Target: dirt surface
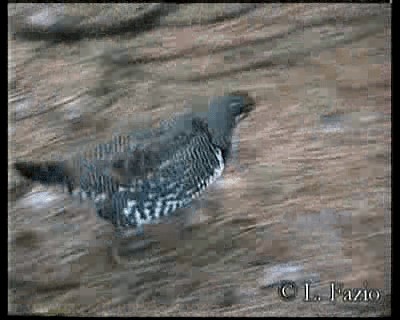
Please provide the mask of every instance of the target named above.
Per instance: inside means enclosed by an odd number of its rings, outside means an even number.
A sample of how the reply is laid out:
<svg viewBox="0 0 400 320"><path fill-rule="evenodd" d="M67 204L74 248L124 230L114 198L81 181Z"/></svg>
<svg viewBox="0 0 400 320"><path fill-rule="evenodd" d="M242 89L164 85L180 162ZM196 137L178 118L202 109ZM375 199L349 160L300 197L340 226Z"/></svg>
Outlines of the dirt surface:
<svg viewBox="0 0 400 320"><path fill-rule="evenodd" d="M147 315L304 316L308 315L349 316L390 314L391 280L390 242L391 226L391 6L384 4L314 4L219 5L203 4L179 5L124 4L112 5L21 5L9 4L8 72L9 236L9 314ZM239 158L244 170L228 166L222 180L206 194L206 199L180 237L174 223L165 223L145 228L145 236L157 240L140 251L132 247L141 240L133 236L117 243L112 226L98 218L89 204L81 204L58 189L28 184L10 168L15 159L35 160L67 157L100 141L108 140L113 133L147 127L209 97L233 90L247 90L257 101L256 109L239 126ZM370 292L380 289L380 301L347 302L339 295L335 304L328 300L332 280L347 288L363 288L366 281ZM282 279L296 281L299 297L287 302L279 297L277 286ZM310 281L312 293L324 297L318 302L304 302L304 281Z"/></svg>

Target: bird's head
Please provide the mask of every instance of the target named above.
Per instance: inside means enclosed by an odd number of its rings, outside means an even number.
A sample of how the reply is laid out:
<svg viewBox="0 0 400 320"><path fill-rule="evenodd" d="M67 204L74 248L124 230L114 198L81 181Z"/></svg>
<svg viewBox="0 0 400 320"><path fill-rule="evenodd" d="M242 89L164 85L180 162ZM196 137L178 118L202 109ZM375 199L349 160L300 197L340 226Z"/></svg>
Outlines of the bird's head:
<svg viewBox="0 0 400 320"><path fill-rule="evenodd" d="M241 91L234 91L222 96L213 98L209 103L208 112L208 126L211 133L213 142L223 150L227 150L230 146L232 134L233 130L239 121L247 117L251 111L255 108L255 101L247 92Z"/></svg>
<svg viewBox="0 0 400 320"><path fill-rule="evenodd" d="M248 116L250 112L254 109L255 105L255 101L247 92L243 91L234 91L220 97L216 97L211 100L209 106L209 111L211 115L215 116L216 114L220 114L228 120L231 118L237 120L241 120Z"/></svg>
<svg viewBox="0 0 400 320"><path fill-rule="evenodd" d="M229 93L227 97L230 101L228 102L232 113L235 117L239 117L238 120L241 120L247 117L251 111L255 108L255 100L251 97L250 97L248 93L244 91L236 91Z"/></svg>

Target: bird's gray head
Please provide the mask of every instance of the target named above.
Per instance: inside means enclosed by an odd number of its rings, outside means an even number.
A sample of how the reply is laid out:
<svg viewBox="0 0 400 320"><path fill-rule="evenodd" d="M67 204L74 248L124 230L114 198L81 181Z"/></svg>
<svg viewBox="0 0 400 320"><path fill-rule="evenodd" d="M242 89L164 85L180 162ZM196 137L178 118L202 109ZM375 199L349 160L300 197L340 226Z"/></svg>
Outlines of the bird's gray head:
<svg viewBox="0 0 400 320"><path fill-rule="evenodd" d="M250 97L248 93L243 91L234 91L223 97L220 97L221 101L221 105L226 104L235 118L237 117L241 120L246 117L247 117L250 112L254 109L255 105L255 100L251 97Z"/></svg>
<svg viewBox="0 0 400 320"><path fill-rule="evenodd" d="M223 153L227 154L229 149L230 149L233 130L238 122L248 116L249 113L255 108L255 100L249 96L247 92L239 91L235 91L223 96L214 98L210 101L208 109L208 127L211 133L213 143L222 149Z"/></svg>

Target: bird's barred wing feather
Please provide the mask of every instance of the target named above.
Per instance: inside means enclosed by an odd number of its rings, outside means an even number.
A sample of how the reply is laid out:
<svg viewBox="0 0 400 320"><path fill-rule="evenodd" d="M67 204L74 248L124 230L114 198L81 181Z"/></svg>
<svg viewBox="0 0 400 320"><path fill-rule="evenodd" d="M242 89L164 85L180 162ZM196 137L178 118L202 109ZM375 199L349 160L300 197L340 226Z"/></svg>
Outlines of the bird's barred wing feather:
<svg viewBox="0 0 400 320"><path fill-rule="evenodd" d="M98 202L96 206L99 215L119 226L136 226L157 221L161 218L169 215L176 210L186 206L222 174L224 167L224 163L221 150L212 144L205 123L198 119L194 119L192 131L182 135L181 139L186 140L185 148L177 148L169 160L164 162L151 176L144 179L133 178L128 185L119 185L119 191L114 193L111 199L107 198L102 202Z"/></svg>
<svg viewBox="0 0 400 320"><path fill-rule="evenodd" d="M160 126L156 128L149 128L127 133L114 135L110 141L101 144L97 144L92 147L86 147L84 151L71 158L68 163L68 167L79 167L82 160L89 161L114 177L114 178L122 183L127 183L127 176L131 177L144 178L158 168L164 162L171 158L173 152L176 152L178 148L184 148L189 137L186 133L191 131L193 115L185 114L181 115L162 122Z"/></svg>

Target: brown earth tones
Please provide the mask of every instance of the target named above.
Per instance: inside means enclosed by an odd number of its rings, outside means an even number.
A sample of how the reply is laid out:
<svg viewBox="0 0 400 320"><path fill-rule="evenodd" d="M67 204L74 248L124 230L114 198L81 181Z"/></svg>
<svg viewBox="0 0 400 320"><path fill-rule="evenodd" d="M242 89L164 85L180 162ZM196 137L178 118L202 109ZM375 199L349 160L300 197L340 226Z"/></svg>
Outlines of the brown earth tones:
<svg viewBox="0 0 400 320"><path fill-rule="evenodd" d="M9 312L14 314L145 315L203 315L265 316L326 315L349 316L390 314L391 158L391 9L390 5L308 4L240 6L195 4L150 8L145 5L66 5L62 12L69 16L57 27L72 33L78 30L85 36L65 40L51 34L43 35L44 28L37 17L45 15L47 23L55 20L53 7L9 4L8 72L9 236ZM118 132L145 127L182 110L185 105L200 103L206 97L234 90L247 90L257 101L257 108L240 126L239 159L245 170L228 167L223 180L207 194L208 201L184 230L184 240L179 239L173 222L145 228L145 236L158 240L140 252L129 247L140 240L131 237L116 244L112 226L98 218L88 204L81 205L55 188L28 185L10 168L15 159L35 160L67 157ZM330 281L342 281L345 287L362 287L365 280L370 288L379 288L384 296L379 303L303 302L303 288L295 301L285 302L280 299L274 286L281 279L301 281L312 279L314 291L328 294ZM141 23L129 23L148 8L151 12L147 27L141 30ZM25 34L27 29L37 33L35 38Z"/></svg>

